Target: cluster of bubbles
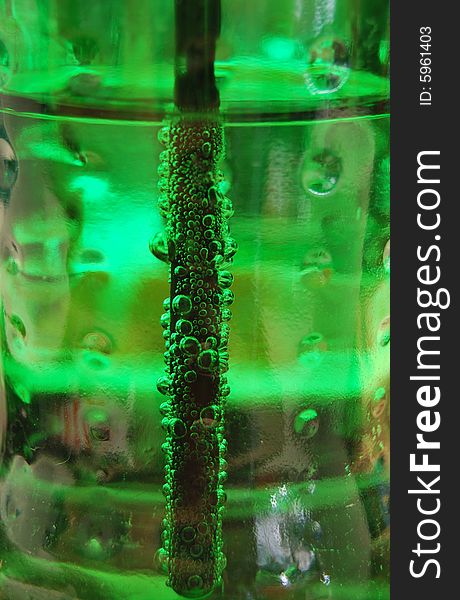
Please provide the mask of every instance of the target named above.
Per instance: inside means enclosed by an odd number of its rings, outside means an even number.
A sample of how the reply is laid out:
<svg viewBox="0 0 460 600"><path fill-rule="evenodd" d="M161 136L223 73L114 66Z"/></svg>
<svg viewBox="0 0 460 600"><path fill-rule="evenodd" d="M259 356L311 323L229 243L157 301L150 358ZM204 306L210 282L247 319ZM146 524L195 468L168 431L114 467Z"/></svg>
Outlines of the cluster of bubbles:
<svg viewBox="0 0 460 600"><path fill-rule="evenodd" d="M223 176L218 166L223 156L223 131L221 125L214 119L188 120L184 118L159 131L159 139L166 149L161 153L159 169L160 212L166 217L166 235L156 235L151 243L151 252L158 258L170 264L170 297L164 301L164 313L161 318L166 346L165 359L166 365L165 374L158 379L157 388L166 398L161 407L166 440L162 447L166 455L164 494L166 498L166 517L164 522L163 545L158 557L161 565L169 574L168 584L183 597L203 598L220 584L225 561L222 549L222 512L226 497L223 486L226 476L226 441L224 435L224 404L230 390L225 374L228 369L228 339L233 276L227 269L237 249L237 244L230 236L227 220L233 215L232 202L223 194Z"/></svg>

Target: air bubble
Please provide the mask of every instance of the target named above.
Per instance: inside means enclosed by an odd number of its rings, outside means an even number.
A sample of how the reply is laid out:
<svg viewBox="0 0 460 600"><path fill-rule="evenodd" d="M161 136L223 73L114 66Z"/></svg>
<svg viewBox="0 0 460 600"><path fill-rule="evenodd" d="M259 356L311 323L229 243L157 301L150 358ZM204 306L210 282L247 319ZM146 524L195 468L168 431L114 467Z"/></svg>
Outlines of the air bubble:
<svg viewBox="0 0 460 600"><path fill-rule="evenodd" d="M102 332L90 332L84 336L81 345L84 349L102 353L106 355L112 353L112 343L110 339L107 335Z"/></svg>
<svg viewBox="0 0 460 600"><path fill-rule="evenodd" d="M161 160L161 158L157 168L157 173L161 181L162 178L167 178L169 174L169 168L168 164L166 160Z"/></svg>
<svg viewBox="0 0 460 600"><path fill-rule="evenodd" d="M208 243L208 245L209 251L215 254L216 253L220 252L222 248L222 244L217 240L213 240Z"/></svg>
<svg viewBox="0 0 460 600"><path fill-rule="evenodd" d="M181 266L177 266L174 270L174 275L179 278L182 278L186 276L188 272L188 271L185 267Z"/></svg>
<svg viewBox="0 0 460 600"><path fill-rule="evenodd" d="M232 201L227 197L223 197L222 201L221 202L221 206L222 214L225 219L229 219L233 216L234 212Z"/></svg>
<svg viewBox="0 0 460 600"><path fill-rule="evenodd" d="M181 534L181 538L184 542L189 543L193 542L196 537L196 532L194 528L190 526L187 526L182 529Z"/></svg>
<svg viewBox="0 0 460 600"><path fill-rule="evenodd" d="M160 414L164 416L168 416L170 412L171 408L171 406L170 402L163 402L160 406L159 408Z"/></svg>
<svg viewBox="0 0 460 600"><path fill-rule="evenodd" d="M161 376L157 381L157 388L160 393L164 395L168 395L170 391L170 389L171 381L169 377L165 375L166 376Z"/></svg>
<svg viewBox="0 0 460 600"><path fill-rule="evenodd" d="M223 304L228 306L232 304L234 301L234 296L233 292L229 289L225 289L222 294L222 300Z"/></svg>
<svg viewBox="0 0 460 600"><path fill-rule="evenodd" d="M211 336L208 336L205 343L206 347L206 349L216 349L217 347L217 340L215 337Z"/></svg>
<svg viewBox="0 0 460 600"><path fill-rule="evenodd" d="M214 350L205 350L199 354L198 359L198 364L201 369L205 371L211 371L217 366L218 362L218 353Z"/></svg>
<svg viewBox="0 0 460 600"><path fill-rule="evenodd" d="M168 244L166 238L165 232L158 232L152 239L149 244L149 248L151 253L157 258L163 262L169 263L169 257Z"/></svg>
<svg viewBox="0 0 460 600"><path fill-rule="evenodd" d="M163 328L166 329L169 327L170 323L170 316L169 312L167 313L163 313L160 318L160 323Z"/></svg>
<svg viewBox="0 0 460 600"><path fill-rule="evenodd" d="M208 428L213 428L217 427L218 423L218 416L219 410L217 406L209 406L202 409L200 413L200 422L203 427Z"/></svg>
<svg viewBox="0 0 460 600"><path fill-rule="evenodd" d="M160 195L159 199L158 200L158 206L159 210L162 215L162 216L166 217L170 208L169 203L168 197L165 195Z"/></svg>
<svg viewBox="0 0 460 600"><path fill-rule="evenodd" d="M169 556L167 551L163 548L160 548L157 552L154 559L160 571L164 573L167 573L168 567Z"/></svg>
<svg viewBox="0 0 460 600"><path fill-rule="evenodd" d="M172 305L173 310L178 314L185 315L191 312L192 308L192 303L189 297L184 295L178 295L173 298Z"/></svg>
<svg viewBox="0 0 460 600"><path fill-rule="evenodd" d="M191 557L195 559L200 557L203 553L203 546L200 544L193 544L190 549L190 553Z"/></svg>
<svg viewBox="0 0 460 600"><path fill-rule="evenodd" d="M209 228L213 227L215 224L216 219L214 215L210 214L206 214L202 219L202 223L204 227Z"/></svg>
<svg viewBox="0 0 460 600"><path fill-rule="evenodd" d="M177 321L176 326L176 331L181 334L184 335L189 335L193 330L193 326L191 322L187 320L181 319Z"/></svg>
<svg viewBox="0 0 460 600"><path fill-rule="evenodd" d="M194 356L198 354L200 350L200 344L196 338L192 337L184 337L180 343L180 347L183 352L190 356Z"/></svg>
<svg viewBox="0 0 460 600"><path fill-rule="evenodd" d="M197 374L195 371L191 370L185 373L184 378L187 383L192 383L196 381L197 379Z"/></svg>
<svg viewBox="0 0 460 600"><path fill-rule="evenodd" d="M221 271L218 276L218 282L220 287L223 288L227 288L231 287L234 278L233 277L232 273L228 271Z"/></svg>
<svg viewBox="0 0 460 600"><path fill-rule="evenodd" d="M226 260L230 260L236 254L238 247L237 241L232 238L228 238L225 247L225 258Z"/></svg>
<svg viewBox="0 0 460 600"><path fill-rule="evenodd" d="M203 586L203 580L201 576L197 575L192 575L188 580L187 584L189 589L193 591L197 590L201 590Z"/></svg>
<svg viewBox="0 0 460 600"><path fill-rule="evenodd" d="M179 439L183 438L186 434L187 430L185 423L181 419L177 418L172 418L169 423L169 429L171 434L174 438Z"/></svg>

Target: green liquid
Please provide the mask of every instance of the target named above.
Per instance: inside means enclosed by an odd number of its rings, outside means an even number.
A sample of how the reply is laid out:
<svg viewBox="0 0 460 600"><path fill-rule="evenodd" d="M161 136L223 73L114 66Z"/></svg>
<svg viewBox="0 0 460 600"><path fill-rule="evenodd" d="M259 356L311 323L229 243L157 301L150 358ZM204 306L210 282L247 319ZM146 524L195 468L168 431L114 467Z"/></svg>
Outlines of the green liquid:
<svg viewBox="0 0 460 600"><path fill-rule="evenodd" d="M380 110L385 84L373 76L353 74L327 107L316 99L306 111L299 111L295 100L272 99L275 110L249 114L235 105L224 112L225 153L221 191L232 199L234 214L228 224L239 248L229 269L233 276L228 379L231 391L225 405L228 475L224 488L228 498L223 516L223 551L227 558L222 587L212 597L229 599L287 599L382 600L388 598L388 510L389 231L388 116ZM4 111L8 141L18 161L3 160L4 180L16 180L2 209L3 367L8 409L0 404L6 425L0 494L0 596L7 598L51 598L165 600L180 597L167 586L160 550L165 511L163 433L159 408L164 399L154 386L163 373L165 344L160 323L163 302L170 294L169 267L149 253L149 240L166 227L157 205L160 155L159 131L164 121L114 110L105 115L73 108L60 117Z"/></svg>

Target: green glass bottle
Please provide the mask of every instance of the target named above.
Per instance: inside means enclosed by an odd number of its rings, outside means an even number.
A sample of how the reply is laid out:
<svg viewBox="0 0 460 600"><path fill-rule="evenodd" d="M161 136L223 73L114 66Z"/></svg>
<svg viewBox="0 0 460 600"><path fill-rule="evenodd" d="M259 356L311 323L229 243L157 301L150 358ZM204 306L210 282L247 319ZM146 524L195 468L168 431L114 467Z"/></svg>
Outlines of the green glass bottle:
<svg viewBox="0 0 460 600"><path fill-rule="evenodd" d="M0 369L0 599L165 600L183 597L233 600L389 599L389 229L388 0L255 0L91 0L0 0L0 277L2 358Z"/></svg>

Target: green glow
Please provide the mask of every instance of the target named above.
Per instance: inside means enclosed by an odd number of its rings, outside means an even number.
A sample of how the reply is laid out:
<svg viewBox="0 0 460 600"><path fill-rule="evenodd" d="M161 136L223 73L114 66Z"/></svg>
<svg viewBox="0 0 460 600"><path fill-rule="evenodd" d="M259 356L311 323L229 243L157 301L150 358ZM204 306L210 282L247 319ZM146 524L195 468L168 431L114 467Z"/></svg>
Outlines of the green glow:
<svg viewBox="0 0 460 600"><path fill-rule="evenodd" d="M263 41L262 45L266 54L273 60L289 60L292 56L295 50L295 44L292 39L284 38L270 38Z"/></svg>
<svg viewBox="0 0 460 600"><path fill-rule="evenodd" d="M81 175L76 177L71 183L69 187L70 191L80 191L82 194L85 202L97 202L109 191L109 184L107 180L98 177L92 176Z"/></svg>

